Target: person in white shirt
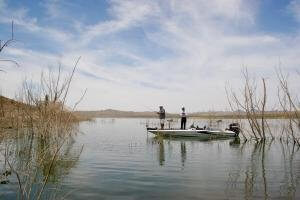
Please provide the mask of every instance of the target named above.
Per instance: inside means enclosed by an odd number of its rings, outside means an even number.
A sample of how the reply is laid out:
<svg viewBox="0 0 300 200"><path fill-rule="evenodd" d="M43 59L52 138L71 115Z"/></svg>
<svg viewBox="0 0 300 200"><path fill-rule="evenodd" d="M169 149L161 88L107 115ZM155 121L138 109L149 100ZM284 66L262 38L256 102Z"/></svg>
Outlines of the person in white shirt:
<svg viewBox="0 0 300 200"><path fill-rule="evenodd" d="M181 129L185 129L186 127L186 123L187 119L185 111L185 109L186 108L182 107L181 120Z"/></svg>

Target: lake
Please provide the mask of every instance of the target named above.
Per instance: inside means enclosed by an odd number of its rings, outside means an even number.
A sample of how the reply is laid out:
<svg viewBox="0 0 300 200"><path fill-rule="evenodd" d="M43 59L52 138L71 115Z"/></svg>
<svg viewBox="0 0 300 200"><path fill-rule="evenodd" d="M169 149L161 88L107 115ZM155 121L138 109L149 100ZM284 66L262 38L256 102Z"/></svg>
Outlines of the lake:
<svg viewBox="0 0 300 200"><path fill-rule="evenodd" d="M61 166L56 172L63 175L55 178L55 171L46 194L51 194L51 185L59 184L58 197L63 194L65 199L300 199L300 155L299 147L285 141L276 140L257 143L253 141L246 142L233 140L200 141L189 139L170 139L156 138L145 130L146 121L151 123L158 121L154 119L107 119L98 119L94 122L84 122L79 125L79 132L73 138L67 155L63 160ZM16 179L12 179L9 184L0 185L1 198L15 199L17 187ZM205 120L199 123L204 124Z"/></svg>

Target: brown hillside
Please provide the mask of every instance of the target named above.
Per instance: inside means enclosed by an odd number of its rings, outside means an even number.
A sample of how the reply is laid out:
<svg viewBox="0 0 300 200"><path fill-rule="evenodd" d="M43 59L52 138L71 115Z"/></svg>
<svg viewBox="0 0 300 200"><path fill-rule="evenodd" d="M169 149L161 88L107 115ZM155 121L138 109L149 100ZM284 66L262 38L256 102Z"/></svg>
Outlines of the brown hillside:
<svg viewBox="0 0 300 200"><path fill-rule="evenodd" d="M65 121L72 122L76 122L80 121L89 120L90 119L84 118L74 113L67 110L63 106L60 102L49 102L47 103L43 102L39 102L34 105L29 105L0 95L0 128L15 128L20 126L23 127L33 123L38 123L46 118L48 120L54 118L63 122Z"/></svg>
<svg viewBox="0 0 300 200"><path fill-rule="evenodd" d="M123 111L111 109L105 109L107 110L91 111L76 111L75 113L81 116L84 116L92 118L102 117L105 118L105 117L124 118L128 117L129 118L140 118L138 117L145 118L153 118L158 116L156 112L145 111L145 112L124 111ZM179 115L177 114L166 113L167 117L179 117Z"/></svg>

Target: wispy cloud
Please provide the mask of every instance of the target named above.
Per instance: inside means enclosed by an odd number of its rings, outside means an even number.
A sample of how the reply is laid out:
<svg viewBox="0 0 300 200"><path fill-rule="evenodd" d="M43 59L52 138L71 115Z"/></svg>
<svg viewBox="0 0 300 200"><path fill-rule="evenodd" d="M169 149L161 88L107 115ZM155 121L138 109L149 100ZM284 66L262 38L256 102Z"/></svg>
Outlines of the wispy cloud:
<svg viewBox="0 0 300 200"><path fill-rule="evenodd" d="M41 2L41 5L45 8L47 16L50 18L55 19L56 17L56 19L60 17L64 16L63 11L61 10L62 8L60 6L60 2L62 1L58 0L45 0Z"/></svg>
<svg viewBox="0 0 300 200"><path fill-rule="evenodd" d="M63 31L53 27L50 27L46 25L40 25L37 18L28 16L28 8L24 7L13 9L6 6L4 6L1 10L2 16L0 19L0 23L9 24L13 21L16 27L16 28L20 27L22 31L27 32L34 34L37 36L47 38L47 39L62 42L64 42L72 37L71 33L66 31Z"/></svg>
<svg viewBox="0 0 300 200"><path fill-rule="evenodd" d="M82 36L83 41L88 42L92 40L96 37L100 37L104 35L111 34L121 31L130 29L130 28L139 26L144 22L149 20L149 17L154 16L157 11L157 7L156 7L155 3L146 3L143 1L131 1L127 0L121 1L113 0L115 1L111 1L111 7L109 8L109 12L111 19L106 21L102 21L94 25L88 26L84 32Z"/></svg>
<svg viewBox="0 0 300 200"><path fill-rule="evenodd" d="M292 0L287 7L289 11L291 11L297 21L300 22L300 0Z"/></svg>
<svg viewBox="0 0 300 200"><path fill-rule="evenodd" d="M90 13L85 14L85 19L71 12L66 15L64 11L71 3L54 0L48 0L43 2L38 9L44 9L38 17L34 9L25 5L21 7L15 7L6 2L0 0L0 12L4 14L0 21L1 26L8 25L13 18L16 25L16 31L26 34L26 39L7 50L3 56L7 56L17 59L22 66L21 69L10 71L10 76L15 81L9 81L1 87L11 87L7 93L11 95L20 79L20 70L25 74L36 73L34 77L38 76L39 71L50 65L54 65L60 60L67 71L72 68L76 57L82 57L72 90L72 98L76 99L85 88L89 88L86 99L81 105L80 109L101 109L107 107L126 109L144 110L144 105L154 106L166 103L167 108L174 111L184 104L194 110L206 109L210 108L221 109L227 105L224 90L224 83L229 81L235 84L239 83L241 67L245 65L257 75L270 77L274 72L274 67L281 60L283 67L292 71L298 67L300 63L297 58L300 52L299 37L292 33L279 34L273 33L267 33L258 28L260 3L256 1L236 0L216 0L206 1L172 0L168 1L150 0L109 0L106 8L99 8L95 5L89 5L89 9L96 11L101 9L106 11L106 16L94 22L85 23ZM294 0L287 5L296 17L298 1ZM59 47L52 52L53 46ZM5 79L5 75L1 75L0 79Z"/></svg>

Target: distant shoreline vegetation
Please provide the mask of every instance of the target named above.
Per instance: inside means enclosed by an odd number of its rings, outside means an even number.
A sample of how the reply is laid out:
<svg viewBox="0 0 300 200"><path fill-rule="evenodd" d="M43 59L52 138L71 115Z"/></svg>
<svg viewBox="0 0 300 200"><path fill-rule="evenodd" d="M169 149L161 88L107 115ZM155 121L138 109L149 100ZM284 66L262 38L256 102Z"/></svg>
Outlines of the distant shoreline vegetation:
<svg viewBox="0 0 300 200"><path fill-rule="evenodd" d="M125 111L110 109L105 109L107 110L91 111L75 111L74 113L80 117L89 119L92 118L157 118L157 114L153 112L147 111L141 112L129 111ZM247 117L247 113L242 111L232 112L217 111L214 111L210 112L194 112L189 114L188 117L192 118L211 119L246 119ZM287 113L283 111L265 111L264 116L265 118L270 119L284 119L296 116L294 112ZM180 118L180 114L172 113L167 113L166 116L168 118ZM258 113L257 113L256 117L261 119L262 114Z"/></svg>

